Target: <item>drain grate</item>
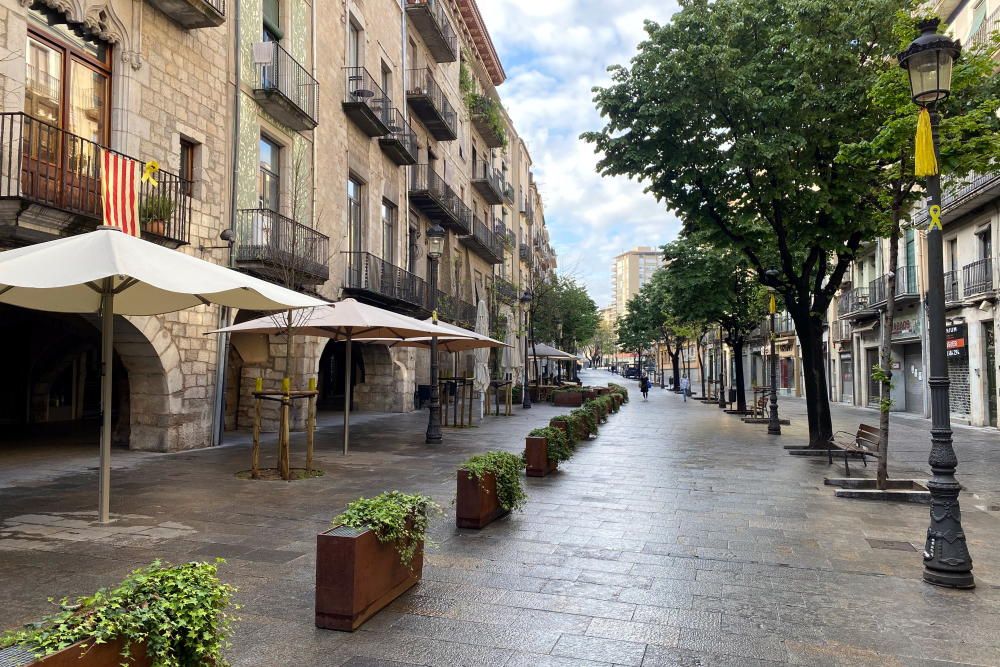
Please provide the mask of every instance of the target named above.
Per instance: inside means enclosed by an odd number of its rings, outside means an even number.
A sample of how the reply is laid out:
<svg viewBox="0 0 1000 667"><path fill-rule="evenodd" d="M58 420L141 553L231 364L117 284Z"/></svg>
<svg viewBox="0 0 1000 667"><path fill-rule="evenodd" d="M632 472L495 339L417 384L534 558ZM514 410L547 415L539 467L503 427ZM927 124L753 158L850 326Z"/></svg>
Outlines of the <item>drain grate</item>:
<svg viewBox="0 0 1000 667"><path fill-rule="evenodd" d="M905 551L915 552L916 548L911 543L903 541L898 541L874 539L866 539L872 549L884 550Z"/></svg>
<svg viewBox="0 0 1000 667"><path fill-rule="evenodd" d="M35 661L35 656L29 651L21 647L15 646L4 649L0 649L0 667L21 667L31 664Z"/></svg>
<svg viewBox="0 0 1000 667"><path fill-rule="evenodd" d="M345 537L357 537L368 531L365 529L358 529L346 526L339 526L326 533L327 535Z"/></svg>

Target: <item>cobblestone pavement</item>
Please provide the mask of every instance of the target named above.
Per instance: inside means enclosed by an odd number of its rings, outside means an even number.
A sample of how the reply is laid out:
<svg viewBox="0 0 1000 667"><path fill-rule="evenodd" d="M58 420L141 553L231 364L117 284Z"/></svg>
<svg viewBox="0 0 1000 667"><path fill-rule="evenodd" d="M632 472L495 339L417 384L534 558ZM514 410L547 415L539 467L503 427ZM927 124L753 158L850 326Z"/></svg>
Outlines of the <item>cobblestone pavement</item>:
<svg viewBox="0 0 1000 667"><path fill-rule="evenodd" d="M89 470L31 483L0 483L0 627L13 627L46 612L46 597L82 594L115 582L133 568L159 557L174 561L224 556L223 577L237 585L242 608L230 656L234 665L449 665L877 665L1000 664L1000 557L996 553L1000 524L992 514L967 507L964 519L980 587L970 593L937 589L922 583L920 551L927 522L926 506L838 500L821 480L830 470L825 461L790 457L780 447L802 436L792 400L787 405L793 424L780 439L709 406L655 389L646 403L633 390L633 400L553 478L527 480L530 501L524 512L479 531L457 531L453 522L454 469L469 454L489 448L521 449L525 433L558 412L545 404L509 418L492 418L479 428L446 432L445 445L430 450L421 440L425 414L366 418L353 432L356 451L346 460L338 455L339 429L326 425L318 438L318 460L326 477L292 483L239 481L233 473L247 466L248 452L244 445L133 460L115 476L113 509L118 519L108 527L95 525L96 476ZM348 500L392 488L429 493L447 506L447 514L432 527L438 547L429 552L422 582L354 634L317 630L312 617L315 536ZM592 371L586 380L603 383L613 376Z"/></svg>

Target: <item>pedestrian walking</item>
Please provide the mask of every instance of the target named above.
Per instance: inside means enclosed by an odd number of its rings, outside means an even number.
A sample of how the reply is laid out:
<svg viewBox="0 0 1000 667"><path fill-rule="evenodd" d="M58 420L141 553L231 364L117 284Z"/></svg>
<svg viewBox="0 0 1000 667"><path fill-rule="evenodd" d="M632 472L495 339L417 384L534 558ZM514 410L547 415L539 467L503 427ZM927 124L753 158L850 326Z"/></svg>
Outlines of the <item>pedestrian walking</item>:
<svg viewBox="0 0 1000 667"><path fill-rule="evenodd" d="M680 382L681 391L684 398L685 403L689 393L690 381L688 377L684 374Z"/></svg>
<svg viewBox="0 0 1000 667"><path fill-rule="evenodd" d="M643 396L644 401L648 400L648 395L650 384L648 377L644 373L640 379L640 390Z"/></svg>

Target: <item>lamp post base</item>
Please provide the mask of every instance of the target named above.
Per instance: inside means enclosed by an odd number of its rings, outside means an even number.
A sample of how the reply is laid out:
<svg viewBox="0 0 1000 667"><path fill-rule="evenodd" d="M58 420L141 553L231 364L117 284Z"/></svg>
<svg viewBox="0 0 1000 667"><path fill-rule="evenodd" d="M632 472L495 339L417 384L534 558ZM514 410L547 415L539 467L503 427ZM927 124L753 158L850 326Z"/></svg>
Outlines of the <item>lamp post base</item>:
<svg viewBox="0 0 1000 667"><path fill-rule="evenodd" d="M930 584L941 587L963 589L972 589L976 587L975 581L972 573L954 573L937 571L925 568L923 575L923 581Z"/></svg>

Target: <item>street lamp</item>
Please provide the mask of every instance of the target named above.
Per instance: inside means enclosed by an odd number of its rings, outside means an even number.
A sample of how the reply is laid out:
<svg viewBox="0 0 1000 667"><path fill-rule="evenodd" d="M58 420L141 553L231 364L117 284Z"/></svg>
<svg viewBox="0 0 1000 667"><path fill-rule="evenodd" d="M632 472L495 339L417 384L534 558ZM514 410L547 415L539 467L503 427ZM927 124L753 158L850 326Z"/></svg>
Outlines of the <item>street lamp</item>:
<svg viewBox="0 0 1000 667"><path fill-rule="evenodd" d="M557 332L557 347L562 349L562 327L563 325L561 316L557 315L555 321ZM557 371L557 385L561 385L561 366L562 360L556 359Z"/></svg>
<svg viewBox="0 0 1000 667"><path fill-rule="evenodd" d="M524 362L522 400L522 409L529 409L532 407L528 384L528 349L529 327L529 316L530 304L532 300L532 294L527 288L519 300L523 310L524 322Z"/></svg>
<svg viewBox="0 0 1000 667"><path fill-rule="evenodd" d="M768 434L773 435L781 435L780 421L778 415L777 392L777 377L776 339L775 324L776 304L775 297L776 289L768 285L769 299L769 315L770 325L769 330L770 350L769 354L770 378L770 390ZM775 268L764 272L770 279L776 280L779 273Z"/></svg>
<svg viewBox="0 0 1000 667"><path fill-rule="evenodd" d="M721 410L726 408L725 383L725 362L724 339L723 327L720 324L719 329L718 351L719 355L718 377L719 381L718 398L718 406Z"/></svg>
<svg viewBox="0 0 1000 667"><path fill-rule="evenodd" d="M928 277L927 306L929 349L929 384L931 395L931 449L929 457L932 477L927 486L931 496L930 521L923 555L924 565L923 581L934 585L956 588L973 588L972 561L961 522L959 496L961 488L955 477L957 461L953 446L950 420L949 387L945 333L945 292L943 262L940 177L937 166L939 116L936 109L937 102L944 100L950 93L952 68L960 53L960 44L937 32L940 21L936 18L919 23L920 34L898 58L900 66L908 72L912 99L921 109L921 115L928 114L934 162L925 170L929 226L927 233ZM926 120L922 117L918 129L917 149L920 153L920 127ZM915 163L920 167L924 161L917 159Z"/></svg>
<svg viewBox="0 0 1000 667"><path fill-rule="evenodd" d="M428 444L437 444L442 442L441 423L441 410L439 382L438 337L432 337L430 351L431 357L430 372L431 394L429 415L425 441ZM435 322L437 318L437 299L438 263L442 255L447 233L439 224L435 223L426 231L427 251L427 256L430 261L429 292L429 304Z"/></svg>

